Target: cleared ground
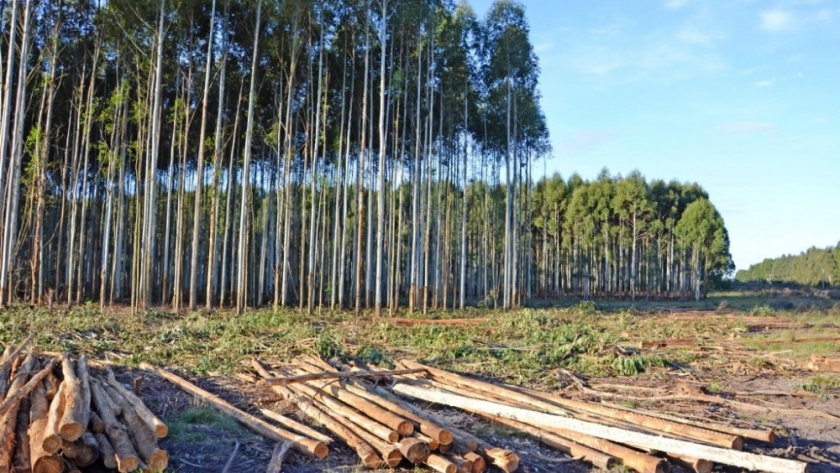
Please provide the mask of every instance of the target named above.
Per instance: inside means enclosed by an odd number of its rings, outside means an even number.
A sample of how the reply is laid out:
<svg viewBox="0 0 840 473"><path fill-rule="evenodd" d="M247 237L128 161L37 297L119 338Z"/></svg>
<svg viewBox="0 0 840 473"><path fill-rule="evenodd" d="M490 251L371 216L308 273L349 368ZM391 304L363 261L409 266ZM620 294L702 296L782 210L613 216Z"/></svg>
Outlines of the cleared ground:
<svg viewBox="0 0 840 473"><path fill-rule="evenodd" d="M349 313L323 311L313 316L293 311L258 310L239 317L224 311L172 314L160 309L133 313L123 307L104 311L92 306L48 310L20 306L0 313L0 342L17 341L34 332L38 349L88 354L123 366L124 381L143 376L141 392L155 411L171 424L171 436L163 443L171 452L173 471L221 471L238 442L240 446L230 471L263 471L273 446L222 415L198 404L180 390L133 367L143 361L175 370L247 411L262 406L282 409L285 405L268 390L255 387L248 364L252 356L279 363L301 354L315 354L386 366L405 357L461 373L548 391L563 390L567 395L614 402L750 427L774 427L780 436L772 446L749 444L747 448L814 462L814 472L840 471L840 373L808 371L812 355L840 355L840 306L830 292L796 289L756 289L713 294L699 304L680 301L580 301L571 299L506 313L480 309L415 314L399 313L393 319L355 318ZM446 416L475 433L522 453L522 471L589 471L583 464L550 462L562 455L542 448L520 434L487 424L451 410L438 410L435 415ZM287 471L356 471L356 460L349 450L335 447L324 462L309 462L292 454ZM678 398L684 389L703 390L721 401L710 403Z"/></svg>

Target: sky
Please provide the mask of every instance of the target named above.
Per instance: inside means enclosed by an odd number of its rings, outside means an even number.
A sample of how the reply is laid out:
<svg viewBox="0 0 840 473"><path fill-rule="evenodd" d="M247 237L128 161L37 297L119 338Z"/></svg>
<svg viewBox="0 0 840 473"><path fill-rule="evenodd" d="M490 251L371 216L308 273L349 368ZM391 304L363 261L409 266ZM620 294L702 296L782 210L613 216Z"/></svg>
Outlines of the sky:
<svg viewBox="0 0 840 473"><path fill-rule="evenodd" d="M545 169L568 178L573 172L592 180L604 166L613 174L626 175L637 169L647 178L699 183L707 190L729 229L733 259L739 269L782 254L797 254L813 246L835 246L840 240L840 0L636 0L608 1L522 0L531 28L531 40L541 64L540 89L554 154L545 164L535 164L535 176ZM469 0L478 15L483 17L493 0Z"/></svg>

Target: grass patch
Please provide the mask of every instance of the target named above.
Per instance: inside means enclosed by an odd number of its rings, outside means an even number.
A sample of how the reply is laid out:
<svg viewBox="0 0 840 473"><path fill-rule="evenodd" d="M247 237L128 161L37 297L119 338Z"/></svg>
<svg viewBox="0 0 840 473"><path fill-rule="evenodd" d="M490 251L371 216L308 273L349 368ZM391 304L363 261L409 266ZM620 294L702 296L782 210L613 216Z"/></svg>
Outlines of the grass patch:
<svg viewBox="0 0 840 473"><path fill-rule="evenodd" d="M831 377L819 376L808 379L802 386L802 390L818 394L825 394L832 390L840 389L840 381Z"/></svg>

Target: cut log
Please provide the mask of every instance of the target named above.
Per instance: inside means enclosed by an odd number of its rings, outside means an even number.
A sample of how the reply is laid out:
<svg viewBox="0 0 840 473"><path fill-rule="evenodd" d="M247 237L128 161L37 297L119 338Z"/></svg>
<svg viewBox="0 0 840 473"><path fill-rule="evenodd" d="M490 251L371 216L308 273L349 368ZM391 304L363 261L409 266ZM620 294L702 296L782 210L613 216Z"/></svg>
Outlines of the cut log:
<svg viewBox="0 0 840 473"><path fill-rule="evenodd" d="M572 458L589 463L603 470L611 470L618 463L616 458L605 453L543 430L514 420L502 418L497 416L490 416L493 421L509 427L526 433L536 438L546 445L567 454Z"/></svg>
<svg viewBox="0 0 840 473"><path fill-rule="evenodd" d="M426 461L425 464L429 467L435 471L442 473L457 473L457 467L454 463L443 457L439 455L430 455Z"/></svg>
<svg viewBox="0 0 840 473"><path fill-rule="evenodd" d="M100 433L104 432L105 428L105 424L98 415L97 413L92 411L90 416L89 425L89 430L94 433Z"/></svg>
<svg viewBox="0 0 840 473"><path fill-rule="evenodd" d="M328 453L328 447L322 442L316 441L273 426L254 416L238 409L216 396L169 372L144 363L141 368L154 373L178 386L182 389L202 399L225 414L229 415L247 427L261 435L277 442L291 441L295 450L305 455L319 459L325 458Z"/></svg>
<svg viewBox="0 0 840 473"><path fill-rule="evenodd" d="M43 436L47 426L48 411L49 407L45 396L46 392L46 388L42 382L33 390L30 405L30 423L28 431L30 450L30 462L32 473L59 473L63 467L60 458L44 450L42 443Z"/></svg>
<svg viewBox="0 0 840 473"><path fill-rule="evenodd" d="M344 423L333 417L325 407L321 407L313 400L309 398L302 398L287 388L280 386L275 386L271 388L284 398L295 402L301 412L339 437L352 449L356 452L365 467L371 469L379 469L382 465L382 460L367 443L357 435L352 427L348 428ZM271 377L271 374L255 359L251 359L251 365L261 377Z"/></svg>
<svg viewBox="0 0 840 473"><path fill-rule="evenodd" d="M605 439L599 438L593 436L558 428L541 426L550 432L616 458L620 459L624 466L640 473L667 473L669 470L669 465L667 461L647 453L643 453ZM635 446L637 445L633 442L626 442ZM645 445L641 448L647 448Z"/></svg>
<svg viewBox="0 0 840 473"><path fill-rule="evenodd" d="M25 396L17 396L24 386L29 375L35 365L36 360L32 354L30 353L19 367L9 388L7 393L8 399L16 398L16 401L10 405L6 412L0 416L0 473L8 473L13 470L13 457L15 448L17 416L21 401Z"/></svg>
<svg viewBox="0 0 840 473"><path fill-rule="evenodd" d="M11 345L7 345L1 358L2 363L0 363L0 399L5 398L9 385L9 380L11 373L11 366L14 360L9 359L14 349Z"/></svg>
<svg viewBox="0 0 840 473"><path fill-rule="evenodd" d="M117 418L111 406L112 402L104 390L97 381L90 384L93 404L97 412L105 424L108 437L115 453L115 459L119 473L127 473L138 468L140 461L128 435L125 428Z"/></svg>
<svg viewBox="0 0 840 473"><path fill-rule="evenodd" d="M452 443L453 439L452 433L436 424L428 419L422 417L406 409L398 404L379 395L372 393L366 389L353 384L349 384L345 387L352 393L371 401L401 417L406 419L414 424L415 428L421 433L437 441L442 445L448 445Z"/></svg>
<svg viewBox="0 0 840 473"><path fill-rule="evenodd" d="M114 447L104 433L96 433L95 437L99 446L100 454L104 466L110 469L117 469L117 465Z"/></svg>
<svg viewBox="0 0 840 473"><path fill-rule="evenodd" d="M529 394L548 402L556 403L564 407L595 414L642 427L657 434L661 432L675 434L690 439L725 448L739 450L743 450L743 438L737 435L727 434L641 414L621 410L602 405L551 396L529 390Z"/></svg>
<svg viewBox="0 0 840 473"><path fill-rule="evenodd" d="M164 422L156 416L134 392L126 388L116 380L116 377L109 366L107 369L107 380L108 384L118 391L123 397L127 399L139 418L153 431L157 438L165 438L168 433L168 428Z"/></svg>
<svg viewBox="0 0 840 473"><path fill-rule="evenodd" d="M29 344L33 340L33 335L29 334L16 348L9 344L4 351L4 354L0 362L0 373L4 372L8 368L10 368L20 354ZM4 391L0 394L7 394ZM5 412L0 409L0 413Z"/></svg>
<svg viewBox="0 0 840 473"><path fill-rule="evenodd" d="M64 384L62 381L57 387L57 391L52 400L50 406L47 420L42 438L42 446L45 451L51 454L58 452L61 448L62 442L58 432L59 423L64 410L65 398L63 394Z"/></svg>
<svg viewBox="0 0 840 473"><path fill-rule="evenodd" d="M413 437L427 444L430 451L437 451L440 446L440 442L435 439L419 433L414 433Z"/></svg>
<svg viewBox="0 0 840 473"><path fill-rule="evenodd" d="M141 460L152 470L163 471L168 464L169 457L166 451L158 447L157 438L149 426L137 415L136 411L128 400L119 392L109 385L103 384L106 394L110 397L113 402L122 408L124 424L135 449L140 455Z"/></svg>
<svg viewBox="0 0 840 473"><path fill-rule="evenodd" d="M267 378L263 381L269 385L278 385L283 386L291 384L313 381L348 379L376 379L401 375L419 373L426 371L422 369L405 369L403 370L381 371L328 372L310 373L278 378Z"/></svg>
<svg viewBox="0 0 840 473"><path fill-rule="evenodd" d="M69 473L81 473L81 469L80 468L75 461L75 460L64 457L64 462L66 466L65 470Z"/></svg>
<svg viewBox="0 0 840 473"><path fill-rule="evenodd" d="M339 385L327 382L319 381L311 381L306 384L319 390L320 392L328 394L363 413L369 417L397 432L399 436L410 436L414 430L414 425L405 419L393 413L386 410L366 399L350 392ZM303 364L299 369L302 371L317 369ZM308 374L317 374L311 372Z"/></svg>
<svg viewBox="0 0 840 473"><path fill-rule="evenodd" d="M31 463L30 444L28 430L30 423L30 419L31 403L29 397L22 398L22 400L18 409L15 430L15 450L13 456L13 471L16 473L31 473Z"/></svg>
<svg viewBox="0 0 840 473"><path fill-rule="evenodd" d="M77 375L74 369L72 360L66 355L62 360L62 371L64 378L63 384L64 410L59 422L59 426L58 433L62 439L72 442L80 438L86 429L89 421L89 405L85 405L86 396L84 390L81 379Z"/></svg>
<svg viewBox="0 0 840 473"><path fill-rule="evenodd" d="M49 373L53 368L55 364L55 360L51 359L44 368L29 379L29 381L13 394L8 394L0 405L0 416L4 415L7 411L24 397L28 395Z"/></svg>
<svg viewBox="0 0 840 473"><path fill-rule="evenodd" d="M392 468L399 464L403 457L398 447L393 446L399 439L397 432L369 418L330 396L324 395L305 384L297 384L287 386L300 397L316 400L324 406L335 420L341 423L348 429L352 430L365 442L381 455L385 463Z"/></svg>
<svg viewBox="0 0 840 473"><path fill-rule="evenodd" d="M86 467L93 464L99 458L100 452L99 445L94 435L89 432L85 432L82 437L74 442L64 441L62 447L62 456L74 459L77 465L81 467Z"/></svg>
<svg viewBox="0 0 840 473"><path fill-rule="evenodd" d="M318 440L328 445L332 442L332 438L307 426L287 417L273 411L266 409L261 409L260 411L262 415L280 424L289 429L311 438Z"/></svg>
<svg viewBox="0 0 840 473"><path fill-rule="evenodd" d="M287 441L282 443L277 443L274 448L267 468L266 473L281 473L282 469L282 465L286 455L292 446L291 442Z"/></svg>
<svg viewBox="0 0 840 473"><path fill-rule="evenodd" d="M399 448L404 458L412 463L417 464L423 463L431 454L428 444L416 438L409 437L402 439L399 443Z"/></svg>
<svg viewBox="0 0 840 473"><path fill-rule="evenodd" d="M462 455L464 458L472 463L472 473L483 473L487 469L486 461L483 456L473 452L469 452Z"/></svg>
<svg viewBox="0 0 840 473"><path fill-rule="evenodd" d="M701 422L670 415L657 411L648 411L635 409L620 405L601 402L605 405L614 409L637 413L642 415L664 419L669 421L729 434L741 437L764 442L771 443L775 440L775 435L772 429L747 429L735 427L723 424L715 424L707 422Z"/></svg>
<svg viewBox="0 0 840 473"><path fill-rule="evenodd" d="M464 471L462 472L473 473L473 463L470 461L462 457L454 455L445 457L457 466L459 472Z"/></svg>
<svg viewBox="0 0 840 473"><path fill-rule="evenodd" d="M399 384L393 387L394 391L402 395L472 411L512 419L535 426L546 428L560 428L620 443L631 443L648 449L662 451L676 455L707 459L714 462L754 470L762 470L772 473L801 473L807 471L807 463L730 450L630 431L555 415L542 413L486 401L403 384Z"/></svg>
<svg viewBox="0 0 840 473"><path fill-rule="evenodd" d="M681 466L688 471L695 473L711 473L714 465L714 463L706 460L668 455L668 459Z"/></svg>
<svg viewBox="0 0 840 473"><path fill-rule="evenodd" d="M55 374L51 371L44 380L46 388L45 396L47 401L50 402L52 401L58 392L61 384L61 380L59 380Z"/></svg>
<svg viewBox="0 0 840 473"><path fill-rule="evenodd" d="M319 401L339 415L348 419L361 428L366 430L381 439L389 443L396 443L399 439L399 433L391 428L382 424L371 418L363 414L337 399L311 387L306 384L297 384L287 386L301 395L310 397Z"/></svg>

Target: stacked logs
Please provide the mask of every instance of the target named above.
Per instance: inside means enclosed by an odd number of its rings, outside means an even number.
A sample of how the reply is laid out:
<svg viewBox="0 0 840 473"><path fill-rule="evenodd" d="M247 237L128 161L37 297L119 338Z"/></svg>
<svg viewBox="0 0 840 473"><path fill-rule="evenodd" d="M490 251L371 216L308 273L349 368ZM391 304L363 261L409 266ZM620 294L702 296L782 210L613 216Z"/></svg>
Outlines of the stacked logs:
<svg viewBox="0 0 840 473"><path fill-rule="evenodd" d="M23 351L31 339L28 338L17 347L7 346L0 363L0 436L0 473L15 472L49 473L76 472L99 463L110 469L125 473L139 469L161 472L168 464L168 453L158 447L158 439L166 436L168 429L145 405L141 399L118 382L111 371L97 373L89 367L87 358L83 356L74 362L68 355L42 356L32 352L24 356Z"/></svg>
<svg viewBox="0 0 840 473"><path fill-rule="evenodd" d="M674 463L697 473L709 473L716 463L776 473L799 473L807 471L807 463L743 452L744 439L773 442L773 430L742 429L721 424L704 423L658 413L558 397L516 387L489 383L404 360L396 371L365 371L338 365L339 370L317 358L303 357L271 372L254 359L252 366L263 379L260 383L268 385L283 397L296 402L301 411L343 440L355 450L368 468L395 466L404 459L447 473L481 472L491 464L508 473L517 469L520 459L514 452L489 445L484 441L425 413L402 398L410 398L457 408L534 437L546 445L605 470L620 464L639 473L665 473ZM390 379L393 385L388 389L365 380L377 377ZM416 448L413 452L405 449L406 443Z"/></svg>
<svg viewBox="0 0 840 473"><path fill-rule="evenodd" d="M290 364L271 371L255 359L251 365L263 379L260 384L269 385L280 396L294 402L302 413L342 440L356 452L364 466L371 469L392 468L404 462L425 466L434 471L445 473L483 473L489 462L509 473L517 469L520 459L514 452L491 446L471 435L423 414L411 404L368 382L365 378L379 378L425 372L425 368L401 370L396 372L364 372L346 373L338 372L318 358L304 357L295 360Z"/></svg>

